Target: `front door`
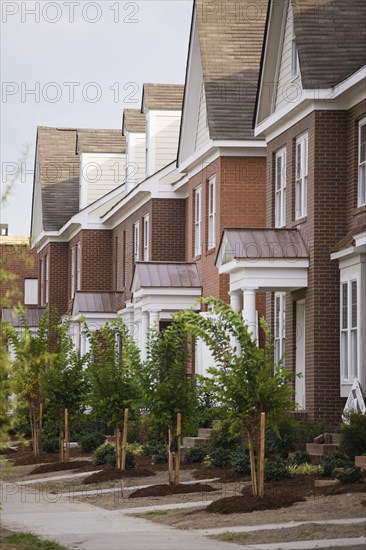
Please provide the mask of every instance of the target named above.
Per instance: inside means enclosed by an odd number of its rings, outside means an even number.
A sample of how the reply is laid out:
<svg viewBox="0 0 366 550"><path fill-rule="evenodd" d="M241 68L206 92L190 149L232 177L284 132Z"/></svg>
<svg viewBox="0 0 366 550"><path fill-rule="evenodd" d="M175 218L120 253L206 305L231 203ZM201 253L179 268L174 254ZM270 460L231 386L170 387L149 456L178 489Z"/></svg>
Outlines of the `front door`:
<svg viewBox="0 0 366 550"><path fill-rule="evenodd" d="M300 377L296 376L296 403L301 410L305 410L305 301L301 300L296 303L296 375L302 375Z"/></svg>

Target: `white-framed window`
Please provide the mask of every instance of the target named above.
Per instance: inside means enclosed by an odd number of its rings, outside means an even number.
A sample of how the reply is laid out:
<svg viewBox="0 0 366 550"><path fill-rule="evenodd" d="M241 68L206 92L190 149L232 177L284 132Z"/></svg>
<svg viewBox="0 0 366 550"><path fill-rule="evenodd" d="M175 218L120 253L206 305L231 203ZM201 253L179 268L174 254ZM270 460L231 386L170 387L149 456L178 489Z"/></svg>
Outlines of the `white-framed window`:
<svg viewBox="0 0 366 550"><path fill-rule="evenodd" d="M358 156L359 160L358 181L358 206L366 205L366 116L363 119L359 121L359 129L358 146L359 152Z"/></svg>
<svg viewBox="0 0 366 550"><path fill-rule="evenodd" d="M195 257L201 254L202 230L202 190L201 185L195 189L194 197L195 221Z"/></svg>
<svg viewBox="0 0 366 550"><path fill-rule="evenodd" d="M275 162L275 227L278 228L284 227L286 224L286 149L284 148L277 152L276 151Z"/></svg>
<svg viewBox="0 0 366 550"><path fill-rule="evenodd" d="M286 294L282 292L280 293L275 293L274 310L274 357L275 365L279 365L281 360L283 361L283 356L285 352L285 325L286 313L285 306Z"/></svg>
<svg viewBox="0 0 366 550"><path fill-rule="evenodd" d="M140 223L139 221L134 224L134 261L139 261L140 257Z"/></svg>
<svg viewBox="0 0 366 550"><path fill-rule="evenodd" d="M76 258L75 247L72 247L71 252L71 283L70 288L71 286L71 298L75 297L74 296L75 290L75 266Z"/></svg>
<svg viewBox="0 0 366 550"><path fill-rule="evenodd" d="M348 382L352 383L354 379L358 377L358 314L358 283L357 279L352 279L341 283L341 328L340 341L341 363L341 377L343 382Z"/></svg>
<svg viewBox="0 0 366 550"><path fill-rule="evenodd" d="M37 305L38 303L38 279L26 278L28 279L24 279L24 304L27 305Z"/></svg>
<svg viewBox="0 0 366 550"><path fill-rule="evenodd" d="M80 291L81 289L81 246L80 241L77 245L76 250L76 273L77 271L76 280L76 290Z"/></svg>
<svg viewBox="0 0 366 550"><path fill-rule="evenodd" d="M146 215L143 219L143 255L144 261L149 261L150 257L149 248L150 234L149 215Z"/></svg>
<svg viewBox="0 0 366 550"><path fill-rule="evenodd" d="M216 246L216 176L214 176L209 179L208 184L208 249L210 250Z"/></svg>
<svg viewBox="0 0 366 550"><path fill-rule="evenodd" d="M47 254L44 259L45 263L44 267L45 271L45 303L48 304L49 302L49 255Z"/></svg>
<svg viewBox="0 0 366 550"><path fill-rule="evenodd" d="M307 215L307 190L308 168L308 134L303 134L296 139L296 168L295 191L295 219L299 219Z"/></svg>
<svg viewBox="0 0 366 550"><path fill-rule="evenodd" d="M295 27L294 22L293 20L292 27L292 42L291 49L292 47L291 54L291 73L292 77L296 77L298 75L299 69L299 65L298 48L296 38Z"/></svg>
<svg viewBox="0 0 366 550"><path fill-rule="evenodd" d="M40 259L40 305L43 306L44 304L44 264L43 259Z"/></svg>

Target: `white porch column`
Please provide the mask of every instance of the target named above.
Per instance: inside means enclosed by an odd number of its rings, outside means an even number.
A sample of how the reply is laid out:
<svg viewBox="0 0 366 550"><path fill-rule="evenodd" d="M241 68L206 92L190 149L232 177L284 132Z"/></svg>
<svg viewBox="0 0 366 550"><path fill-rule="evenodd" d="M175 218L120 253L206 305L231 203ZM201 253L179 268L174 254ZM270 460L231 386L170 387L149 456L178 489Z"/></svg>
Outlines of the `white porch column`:
<svg viewBox="0 0 366 550"><path fill-rule="evenodd" d="M243 288L243 318L248 327L249 330L252 334L253 339L257 340L257 326L256 303L256 288Z"/></svg>
<svg viewBox="0 0 366 550"><path fill-rule="evenodd" d="M143 361L146 360L147 356L147 352L146 348L148 340L149 320L149 313L146 311L142 311L141 318L140 331L140 340L139 338L140 344L141 358Z"/></svg>
<svg viewBox="0 0 366 550"><path fill-rule="evenodd" d="M150 329L157 328L159 328L160 314L160 310L151 310L149 313Z"/></svg>
<svg viewBox="0 0 366 550"><path fill-rule="evenodd" d="M237 311L242 309L241 295L240 291L231 291L229 292L230 300L230 304L233 310ZM233 348L236 347L236 355L239 356L241 355L241 348L237 338L233 337L231 337L231 345Z"/></svg>

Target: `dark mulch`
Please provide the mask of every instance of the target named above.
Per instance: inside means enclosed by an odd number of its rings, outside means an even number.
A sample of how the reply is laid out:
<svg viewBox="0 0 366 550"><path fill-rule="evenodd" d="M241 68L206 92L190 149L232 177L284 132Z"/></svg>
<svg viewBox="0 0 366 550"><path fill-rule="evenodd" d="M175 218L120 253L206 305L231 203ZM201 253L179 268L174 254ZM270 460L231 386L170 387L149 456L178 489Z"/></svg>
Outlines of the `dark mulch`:
<svg viewBox="0 0 366 550"><path fill-rule="evenodd" d="M81 468L85 466L90 466L90 461L84 460L76 460L69 462L61 462L44 464L33 469L28 475L37 474L47 473L51 472L67 470L76 470Z"/></svg>
<svg viewBox="0 0 366 550"><path fill-rule="evenodd" d="M47 453L43 452L37 457L34 456L31 446L27 445L21 444L16 452L10 454L9 459L13 462L14 466L32 465L41 464L51 463L55 463L59 462L59 453ZM74 448L70 449L70 458L79 458L86 457L90 455L90 453L83 453L79 447Z"/></svg>
<svg viewBox="0 0 366 550"><path fill-rule="evenodd" d="M162 485L156 485L141 489L139 489L130 494L129 498L153 497L156 496L167 496L177 494L200 493L212 492L218 490L207 484L184 484L174 485L172 484L168 485L164 484Z"/></svg>
<svg viewBox="0 0 366 550"><path fill-rule="evenodd" d="M195 479L219 478L219 481L227 483L233 482L244 481L250 480L250 476L244 476L236 474L234 470L226 468L212 468L201 465L195 465L196 468L192 475Z"/></svg>
<svg viewBox="0 0 366 550"><path fill-rule="evenodd" d="M84 484L91 484L109 481L126 478L150 477L155 475L154 471L144 468L133 468L122 471L118 469L114 468L112 469L106 469L100 472L95 473L85 478L83 481Z"/></svg>
<svg viewBox="0 0 366 550"><path fill-rule="evenodd" d="M255 497L252 494L252 490L250 485L243 487L242 492L243 496L230 497L217 500L210 504L206 509L207 512L226 514L237 513L248 513L259 510L276 509L290 506L297 502L303 501L309 497L314 497L322 495L332 495L350 493L366 492L366 483L352 484L341 484L330 487L316 488L314 484L315 479L325 479L318 476L295 476L289 479L265 483L265 494L263 498Z"/></svg>

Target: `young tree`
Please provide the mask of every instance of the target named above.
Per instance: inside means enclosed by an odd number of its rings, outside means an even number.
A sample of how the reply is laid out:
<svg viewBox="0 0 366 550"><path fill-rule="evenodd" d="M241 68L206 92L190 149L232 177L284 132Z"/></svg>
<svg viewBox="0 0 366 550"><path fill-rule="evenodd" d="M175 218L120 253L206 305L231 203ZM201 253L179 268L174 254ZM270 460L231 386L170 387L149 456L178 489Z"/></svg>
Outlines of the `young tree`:
<svg viewBox="0 0 366 550"><path fill-rule="evenodd" d="M143 382L145 402L147 407L152 425L164 434L168 432L170 466L169 471L169 481L172 482L172 468L170 448L173 439L179 450L178 439L181 431L177 427L178 414L181 414L183 430L195 416L197 404L195 381L187 374L190 356L190 347L189 336L182 323L174 322L163 333L154 328L149 334L148 356L143 369Z"/></svg>
<svg viewBox="0 0 366 550"><path fill-rule="evenodd" d="M79 350L75 348L72 338L69 335L69 324L67 321L57 328L55 338L53 360L50 366L44 376L43 391L47 414L47 419L57 427L60 435L60 442L61 460L68 459L68 437L65 433L64 426L65 410L67 410L67 415L71 423L76 420L78 415L85 409L88 392L88 385L85 373L84 366L86 362L86 357L81 355ZM66 444L66 457L64 453L64 440L67 439Z"/></svg>
<svg viewBox="0 0 366 550"><path fill-rule="evenodd" d="M139 351L125 324L119 319L107 324L95 331L91 331L84 321L84 331L90 343L90 352L87 357L87 372L90 383L90 403L97 416L113 428L116 439L117 467L122 467L122 462L120 442L120 429L124 420L124 409L135 412L139 403L140 391L138 376L140 369L140 358Z"/></svg>
<svg viewBox="0 0 366 550"><path fill-rule="evenodd" d="M260 447L260 426L262 413L266 413L266 417L273 425L289 410L294 409L294 392L290 383L293 377L281 364L275 366L273 360L273 344L265 321L261 319L261 328L265 331L266 343L264 348L260 348L252 338L240 312L236 312L227 304L211 297L200 300L212 308L212 316L203 316L191 310L181 311L176 317L185 324L186 329L206 343L214 357L217 367L209 369L216 392L218 401L222 404L231 423L233 431L242 431L243 427L247 430L251 464L253 494L263 496L263 471L261 477L258 466L258 451ZM240 347L241 353L237 354L237 350L233 343L234 339ZM264 442L262 446L264 452Z"/></svg>

